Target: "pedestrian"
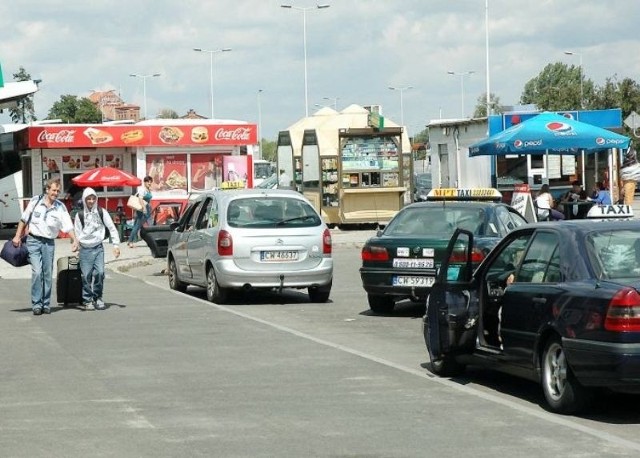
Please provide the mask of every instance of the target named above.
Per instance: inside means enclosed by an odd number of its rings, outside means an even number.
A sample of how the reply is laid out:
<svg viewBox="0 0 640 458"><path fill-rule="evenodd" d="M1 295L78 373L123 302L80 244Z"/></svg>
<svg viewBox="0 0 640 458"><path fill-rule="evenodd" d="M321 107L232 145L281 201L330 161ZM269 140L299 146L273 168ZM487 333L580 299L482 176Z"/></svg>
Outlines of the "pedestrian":
<svg viewBox="0 0 640 458"><path fill-rule="evenodd" d="M550 192L548 184L543 184L535 200L536 205L538 210L538 218L545 218L548 216L553 220L564 220L564 214L554 208L555 204L553 197Z"/></svg>
<svg viewBox="0 0 640 458"><path fill-rule="evenodd" d="M292 186L291 179L284 169L280 169L280 173L278 181L278 188L283 189L290 189Z"/></svg>
<svg viewBox="0 0 640 458"><path fill-rule="evenodd" d="M34 315L49 314L51 310L50 306L55 250L55 241L59 231L66 232L71 236L72 252L78 251L78 243L70 216L65 205L58 198L61 188L60 182L58 178L47 180L44 195L33 197L22 214L14 237L11 241L15 247L20 246L23 233L28 230L28 234L26 242L31 266L32 281L31 288L31 307ZM25 225L29 219L28 228Z"/></svg>
<svg viewBox="0 0 640 458"><path fill-rule="evenodd" d="M84 190L82 197L83 211L75 215L74 228L79 244L79 265L82 277L82 300L85 310L102 310L106 308L103 298L104 280L105 276L103 239L104 241L107 228L112 238L114 256L118 259L120 255L118 231L108 211L97 206L97 193L89 187Z"/></svg>
<svg viewBox="0 0 640 458"><path fill-rule="evenodd" d="M128 247L133 248L138 239L140 229L144 223L148 221L151 216L151 201L152 197L151 188L154 179L148 175L143 178L143 185L139 187L136 195L144 200L145 205L142 211L136 210L135 213L134 222L128 241Z"/></svg>

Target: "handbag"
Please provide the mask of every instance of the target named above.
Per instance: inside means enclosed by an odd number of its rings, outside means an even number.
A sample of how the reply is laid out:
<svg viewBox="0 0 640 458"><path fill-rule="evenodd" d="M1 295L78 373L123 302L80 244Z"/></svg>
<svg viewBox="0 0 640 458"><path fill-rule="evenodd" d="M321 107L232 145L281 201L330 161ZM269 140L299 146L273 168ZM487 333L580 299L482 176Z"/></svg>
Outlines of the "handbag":
<svg viewBox="0 0 640 458"><path fill-rule="evenodd" d="M20 246L16 247L12 244L14 243L10 240L6 241L0 253L0 257L7 262L15 267L19 267L24 266L29 264L29 254L26 245L26 237L23 237Z"/></svg>
<svg viewBox="0 0 640 458"><path fill-rule="evenodd" d="M128 198L126 206L130 208L137 211L144 211L145 207L143 199L135 195L132 195Z"/></svg>

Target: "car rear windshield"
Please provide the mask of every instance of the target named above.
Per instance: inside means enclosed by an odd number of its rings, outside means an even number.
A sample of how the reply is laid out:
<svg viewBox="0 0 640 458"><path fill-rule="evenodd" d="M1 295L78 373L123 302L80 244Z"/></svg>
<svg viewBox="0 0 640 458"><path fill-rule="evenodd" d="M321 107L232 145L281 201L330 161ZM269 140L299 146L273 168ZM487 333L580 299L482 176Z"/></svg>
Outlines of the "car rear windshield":
<svg viewBox="0 0 640 458"><path fill-rule="evenodd" d="M241 198L230 201L227 211L227 221L229 226L234 227L269 228L278 227L314 227L322 224L322 220L312 206L300 199L277 196L277 197Z"/></svg>
<svg viewBox="0 0 640 458"><path fill-rule="evenodd" d="M468 230L475 234L479 234L485 218L483 209L446 206L425 206L418 205L408 208L397 214L384 231L384 235L393 236L417 236L444 235L449 236L454 232L455 228L459 228Z"/></svg>
<svg viewBox="0 0 640 458"><path fill-rule="evenodd" d="M611 230L591 233L587 238L587 243L594 268L600 278L609 279L634 278L640 276L640 230L623 229L625 230Z"/></svg>

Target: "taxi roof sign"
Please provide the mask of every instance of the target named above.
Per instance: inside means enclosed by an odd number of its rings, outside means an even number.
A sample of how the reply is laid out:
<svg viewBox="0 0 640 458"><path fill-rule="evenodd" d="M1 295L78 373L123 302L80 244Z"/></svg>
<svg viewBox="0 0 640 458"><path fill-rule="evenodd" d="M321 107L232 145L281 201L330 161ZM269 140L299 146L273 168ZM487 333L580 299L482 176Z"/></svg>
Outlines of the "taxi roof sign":
<svg viewBox="0 0 640 458"><path fill-rule="evenodd" d="M502 195L496 188L433 188L426 197L428 201L440 200L463 201L499 201L502 199Z"/></svg>
<svg viewBox="0 0 640 458"><path fill-rule="evenodd" d="M615 219L630 219L634 216L632 207L628 205L615 204L615 205L593 205L587 214L587 219L600 219L604 220Z"/></svg>

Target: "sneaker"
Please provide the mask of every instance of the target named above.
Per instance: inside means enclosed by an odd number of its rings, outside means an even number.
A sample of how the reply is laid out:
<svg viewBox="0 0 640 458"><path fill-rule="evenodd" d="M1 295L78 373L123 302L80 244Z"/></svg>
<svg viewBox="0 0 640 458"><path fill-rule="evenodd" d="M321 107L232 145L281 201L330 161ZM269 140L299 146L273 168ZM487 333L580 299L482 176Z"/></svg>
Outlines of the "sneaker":
<svg viewBox="0 0 640 458"><path fill-rule="evenodd" d="M94 304L91 302L86 302L88 303L84 303L83 305L86 311L91 311L95 310Z"/></svg>
<svg viewBox="0 0 640 458"><path fill-rule="evenodd" d="M106 305L102 299L100 298L96 300L95 309L100 310L104 310L106 309Z"/></svg>
<svg viewBox="0 0 640 458"><path fill-rule="evenodd" d="M51 311L50 307L44 307L43 309L43 313L46 314L50 314L51 312Z"/></svg>
<svg viewBox="0 0 640 458"><path fill-rule="evenodd" d="M42 309L40 308L34 308L33 311L33 315L41 315L42 313Z"/></svg>

